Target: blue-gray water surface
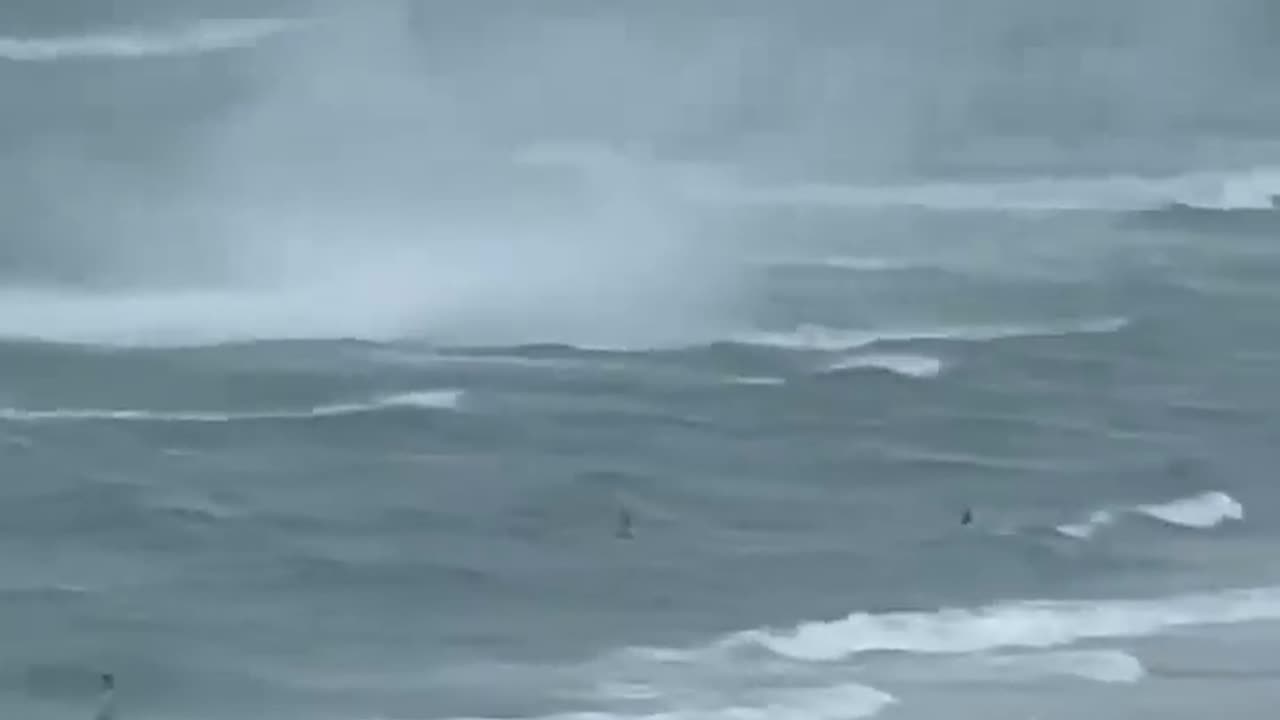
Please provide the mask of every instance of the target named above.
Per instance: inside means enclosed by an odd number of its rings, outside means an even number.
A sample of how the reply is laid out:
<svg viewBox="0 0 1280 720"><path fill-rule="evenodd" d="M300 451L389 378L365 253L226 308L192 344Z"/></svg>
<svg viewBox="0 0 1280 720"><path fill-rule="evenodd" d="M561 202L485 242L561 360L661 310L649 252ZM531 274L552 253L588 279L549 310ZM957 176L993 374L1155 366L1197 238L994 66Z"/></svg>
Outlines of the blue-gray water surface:
<svg viewBox="0 0 1280 720"><path fill-rule="evenodd" d="M102 672L114 675L117 719L428 720L846 720L1267 717L1280 697L1280 568L1274 468L1280 457L1280 218L1270 207L1280 188L1274 6L1268 2L716 3L239 3L67 2L0 6L0 458L0 715L28 720L95 716Z"/></svg>

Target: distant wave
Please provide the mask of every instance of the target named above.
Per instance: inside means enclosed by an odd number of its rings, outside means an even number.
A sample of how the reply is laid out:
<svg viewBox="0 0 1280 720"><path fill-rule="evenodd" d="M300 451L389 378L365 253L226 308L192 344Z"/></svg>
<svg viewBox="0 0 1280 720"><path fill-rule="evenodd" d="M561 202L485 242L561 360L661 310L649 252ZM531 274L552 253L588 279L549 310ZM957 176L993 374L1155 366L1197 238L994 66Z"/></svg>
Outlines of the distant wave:
<svg viewBox="0 0 1280 720"><path fill-rule="evenodd" d="M1138 600L1063 601L1035 601L1002 603L977 609L946 609L930 612L855 613L839 620L804 623L790 630L757 629L734 634L720 641L713 650L720 651L756 647L793 660L816 662L836 661L862 653L890 651L930 654L965 654L1008 648L1052 648L1086 640L1146 637L1182 627L1233 624L1280 619L1280 586Z"/></svg>
<svg viewBox="0 0 1280 720"><path fill-rule="evenodd" d="M131 409L99 409L71 408L40 410L34 409L0 408L0 420L23 422L129 421L138 422L221 423L243 421L285 420L302 420L374 413L394 408L456 409L464 396L461 390L435 390L388 395L361 402L326 404L296 410L286 409L244 412L190 411L174 411Z"/></svg>
<svg viewBox="0 0 1280 720"><path fill-rule="evenodd" d="M806 720L853 720L874 716L897 701L892 695L870 687L853 683L846 683L835 686L751 692L755 703L744 701L727 706L722 701L690 702L685 698L666 699L661 691L644 687L632 688L626 693L616 693L621 700L667 700L662 704L669 705L660 712L626 713L611 709L606 712L570 712L538 716L532 720L675 720L679 718L699 718L705 720L754 720L766 718L802 718ZM451 720L497 720L493 718L451 718Z"/></svg>
<svg viewBox="0 0 1280 720"><path fill-rule="evenodd" d="M1280 194L1280 167L1271 166L1161 174L1116 173L1081 176L1014 176L990 181L954 180L891 184L794 183L783 185L750 184L737 180L731 169L655 162L600 146L536 148L520 157L522 162L574 168L584 172L617 171L621 168L663 173L664 183L691 199L718 205L852 209L883 209L906 208L946 211L1070 211L1074 210L1131 211L1158 209L1176 203L1213 210L1269 208L1271 195Z"/></svg>
<svg viewBox="0 0 1280 720"><path fill-rule="evenodd" d="M810 267L825 268L858 272L887 272L911 270L929 266L924 261L868 256L832 256L813 258L778 258L762 260L762 264L777 267L794 267L799 268Z"/></svg>
<svg viewBox="0 0 1280 720"><path fill-rule="evenodd" d="M860 370L880 370L911 378L923 379L939 377L945 366L941 359L925 355L899 354L867 354L853 356L834 362L825 368L824 373L835 373Z"/></svg>
<svg viewBox="0 0 1280 720"><path fill-rule="evenodd" d="M49 62L71 59L96 59L100 58L131 59L159 56L189 55L246 48L298 26L296 21L272 19L208 20L166 31L143 29L126 29L109 32L71 36L37 37L0 37L0 59L18 62Z"/></svg>
<svg viewBox="0 0 1280 720"><path fill-rule="evenodd" d="M1043 211L1070 210L1132 211L1158 209L1176 203L1211 209L1253 209L1270 207L1271 195L1280 194L1280 168L1264 167L1238 171L1197 172L1159 177L1132 175L1116 175L1074 178L1041 177L1015 178L992 182L935 182L907 185L865 185L802 184L769 188L738 188L723 192L721 200L736 204L754 205L878 209L907 208L958 211Z"/></svg>
<svg viewBox="0 0 1280 720"><path fill-rule="evenodd" d="M887 341L942 340L978 342L1011 338L1116 332L1130 324L1127 318L1111 317L1032 324L961 325L895 329L840 329L806 324L789 331L736 333L716 327L701 327L654 335L643 330L632 342L605 343L549 337L541 346L524 337L504 337L505 331L484 339L486 329L475 330L477 336L437 340L430 328L459 300L442 297L444 311L409 289L406 295L369 293L369 298L336 305L329 302L330 288L307 286L297 289L267 290L201 290L107 294L19 289L0 290L0 339L111 347L193 348L273 341L360 340L379 343L410 339L466 350L553 347L586 352L615 353L702 349L721 342L799 350L843 351Z"/></svg>
<svg viewBox="0 0 1280 720"><path fill-rule="evenodd" d="M990 653L956 656L938 656L928 659L915 655L895 660L889 659L885 670L876 670L874 677L889 677L897 681L937 683L956 683L970 686L976 683L1022 681L1037 681L1045 678L1071 677L1109 684L1129 684L1138 682L1148 675L1146 669L1138 658L1124 651L1110 649L1086 650L1039 650Z"/></svg>
<svg viewBox="0 0 1280 720"><path fill-rule="evenodd" d="M856 349L881 342L924 340L941 340L979 342L1005 339L1085 334L1114 333L1126 327L1129 321L1124 318L1102 318L1098 319L1057 324L1033 325L978 325L895 330L844 330L814 325L804 325L791 332L763 332L740 336L736 341L749 345L759 345L798 350L837 351Z"/></svg>
<svg viewBox="0 0 1280 720"><path fill-rule="evenodd" d="M1097 531L1117 522L1126 515L1137 514L1153 518L1168 524L1197 529L1210 529L1230 520L1244 520L1244 510L1242 504L1228 494L1218 491L1212 491L1159 504L1149 504L1117 509L1109 508L1094 511L1082 522L1061 525L1056 529L1062 534L1081 539L1092 537Z"/></svg>
<svg viewBox="0 0 1280 720"><path fill-rule="evenodd" d="M786 378L768 376L733 376L726 381L732 384L758 386L773 386L786 385Z"/></svg>
<svg viewBox="0 0 1280 720"><path fill-rule="evenodd" d="M1146 676L1146 670L1137 658L1125 652L1113 650L1084 650L988 656L982 659L982 664L999 673L1001 678L1020 677L1036 678L1046 675L1064 675L1082 678L1102 683L1125 684L1138 682Z"/></svg>

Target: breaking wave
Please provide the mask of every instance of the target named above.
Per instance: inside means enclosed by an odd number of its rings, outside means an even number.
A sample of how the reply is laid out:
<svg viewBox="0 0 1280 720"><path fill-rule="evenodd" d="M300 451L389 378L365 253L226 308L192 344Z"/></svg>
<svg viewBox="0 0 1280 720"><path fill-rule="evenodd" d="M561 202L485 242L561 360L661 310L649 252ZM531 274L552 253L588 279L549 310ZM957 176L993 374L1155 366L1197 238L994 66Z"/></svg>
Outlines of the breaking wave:
<svg viewBox="0 0 1280 720"><path fill-rule="evenodd" d="M1017 677L1035 678L1047 675L1072 676L1103 683L1116 684L1136 683L1146 677L1146 670L1140 660L1126 652L1111 650L1085 650L1023 654L999 655L982 658L979 662L987 668L996 671L1002 678Z"/></svg>
<svg viewBox="0 0 1280 720"><path fill-rule="evenodd" d="M1280 620L1280 586L1151 599L1087 601L1036 601L1001 603L978 609L946 609L930 612L855 613L836 621L804 623L790 630L752 630L731 635L719 643L716 650L762 648L783 657L805 661L834 661L863 653L891 651L930 654L963 654L1007 648L1050 648L1087 640L1146 637L1183 627Z"/></svg>
<svg viewBox="0 0 1280 720"><path fill-rule="evenodd" d="M356 339L386 342L414 337L456 347L511 347L528 340L513 320L500 326L487 323L510 312L495 299L465 314L474 321L468 328L450 319L452 312L479 292L465 289L452 298L453 286L416 286L401 278L383 278L383 285L403 293L377 287L374 277L361 277L337 288L318 283L285 290L198 290L107 294L14 289L0 293L0 338L103 346L190 347L272 340L329 340ZM805 324L790 332L719 333L696 322L688 327L665 327L665 314L652 328L636 320L623 321L624 298L610 297L597 318L584 306L547 321L574 335L573 341L547 336L540 342L561 342L575 349L611 352L695 348L722 341L795 350L841 351L858 349L881 342L928 340L979 342L1006 339L1118 332L1129 324L1129 319L1116 317L1031 325L1010 324L925 327L914 329L852 330ZM409 274L418 266L406 262L400 272ZM344 302L333 303L334 295L342 295ZM612 332L624 342L610 342ZM589 342L597 334L601 342Z"/></svg>
<svg viewBox="0 0 1280 720"><path fill-rule="evenodd" d="M881 676L914 682L968 685L978 683L1021 681L1035 682L1047 678L1077 678L1105 684L1131 684L1141 681L1148 673L1138 658L1124 651L1111 649L1092 650L1030 651L989 653L961 656L943 656L927 659L915 656L897 661L888 660L886 669L876 671L876 679Z"/></svg>
<svg viewBox="0 0 1280 720"><path fill-rule="evenodd" d="M1163 503L1139 505L1127 508L1107 508L1095 510L1084 521L1061 525L1056 529L1062 534L1081 539L1092 537L1098 530L1113 525L1127 515L1143 515L1171 525L1197 529L1209 529L1231 520L1239 521L1244 519L1244 509L1242 504L1230 495L1219 491L1211 491Z"/></svg>
<svg viewBox="0 0 1280 720"><path fill-rule="evenodd" d="M1102 334L1118 332L1130 323L1126 318L1103 318L1058 324L1032 325L978 325L895 330L844 330L815 325L803 325L791 332L773 332L755 333L739 337L738 341L744 344L769 346L795 350L838 351L855 349L883 342L894 342L928 340L979 342L1018 338L1047 337L1082 334Z"/></svg>
<svg viewBox="0 0 1280 720"><path fill-rule="evenodd" d="M1165 503L1139 506L1136 510L1143 514L1171 524L1194 528L1209 528L1214 527L1228 520L1243 520L1244 516L1243 505L1224 492L1214 491Z"/></svg>
<svg viewBox="0 0 1280 720"><path fill-rule="evenodd" d="M696 718L700 720L847 720L872 717L888 706L897 702L893 696L871 687L851 683L832 687L782 690L752 693L759 696L753 704L725 704L721 702L688 700L658 710L631 713L610 711L560 713L538 717L534 720L692 720ZM634 694L646 697L661 696L660 692L644 688ZM457 718L453 720L495 720L491 718Z"/></svg>
<svg viewBox="0 0 1280 720"><path fill-rule="evenodd" d="M285 409L244 412L190 411L165 411L161 410L69 408L44 410L9 408L0 408L0 420L15 422L63 422L108 421L204 423L222 423L244 421L303 420L375 413L391 409L457 409L464 394L459 390L433 390L389 395L362 402L325 404L297 410Z"/></svg>
<svg viewBox="0 0 1280 720"><path fill-rule="evenodd" d="M866 273L905 271L927 267L928 263L919 260L869 256L832 256L815 258L779 258L762 260L761 263L771 267L794 268L822 268Z"/></svg>
<svg viewBox="0 0 1280 720"><path fill-rule="evenodd" d="M825 368L824 373L834 373L863 370L879 370L910 378L925 379L938 377L944 369L944 363L940 358L924 355L900 354L867 354L853 356L834 362Z"/></svg>
<svg viewBox="0 0 1280 720"><path fill-rule="evenodd" d="M990 182L939 182L910 185L877 185L873 186L809 184L772 188L737 188L725 196L735 203L754 205L875 209L908 208L955 211L1027 211L1092 210L1121 212L1157 209L1178 203L1196 207L1229 210L1271 207L1271 197L1280 193L1280 168L1265 167L1233 172L1199 172L1159 177L1129 175L1077 178L1027 178Z"/></svg>
<svg viewBox="0 0 1280 720"><path fill-rule="evenodd" d="M785 385L787 382L785 378L768 376L735 376L727 379L730 384L753 386L776 386Z"/></svg>
<svg viewBox="0 0 1280 720"><path fill-rule="evenodd" d="M166 31L135 29L86 35L24 38L0 36L0 59L18 62L50 62L73 59L134 59L161 56L193 55L251 47L267 39L297 27L298 22L278 19L244 19L240 20L207 20L182 28Z"/></svg>

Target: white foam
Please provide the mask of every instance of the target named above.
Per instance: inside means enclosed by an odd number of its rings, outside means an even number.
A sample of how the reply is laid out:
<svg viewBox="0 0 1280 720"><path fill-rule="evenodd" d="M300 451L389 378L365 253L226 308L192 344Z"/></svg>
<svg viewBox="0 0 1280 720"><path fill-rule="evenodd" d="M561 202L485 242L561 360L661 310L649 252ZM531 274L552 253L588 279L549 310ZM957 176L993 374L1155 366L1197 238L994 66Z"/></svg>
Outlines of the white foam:
<svg viewBox="0 0 1280 720"><path fill-rule="evenodd" d="M748 184L728 169L657 163L601 147L580 147L551 154L539 153L540 162L591 171L643 164L651 172L663 171L667 184L690 199L719 205L841 208L858 209L916 208L959 211L1029 211L1084 210L1129 211L1156 209L1175 203L1211 209L1254 209L1271 207L1271 197L1280 193L1280 166L1261 166L1146 175L1119 173L1075 176L1025 175L990 181L929 181L906 184L795 183L783 185ZM888 267L864 266L860 259L853 259L849 269L903 269L893 260ZM838 259L831 266L840 267Z"/></svg>
<svg viewBox="0 0 1280 720"><path fill-rule="evenodd" d="M766 376L736 376L728 379L731 384L765 386L778 386L786 384L785 378Z"/></svg>
<svg viewBox="0 0 1280 720"><path fill-rule="evenodd" d="M852 356L835 362L826 368L826 372L836 372L867 369L885 370L895 374L913 378L923 379L939 377L945 367L941 359L925 355L900 354L868 354Z"/></svg>
<svg viewBox="0 0 1280 720"><path fill-rule="evenodd" d="M763 332L747 334L736 338L741 343L799 350L835 351L857 349L881 342L932 340L979 342L1018 338L1045 337L1080 334L1100 334L1117 332L1129 323L1125 318L1100 318L1080 321L1040 325L969 325L912 329L858 330L845 330L816 325L803 325L790 332Z"/></svg>
<svg viewBox="0 0 1280 720"><path fill-rule="evenodd" d="M1272 195L1280 194L1280 168L1262 167L1234 171L1200 172L1161 176L1116 175L1070 178L1048 177L1013 178L994 182L938 182L892 186L880 185L868 186L821 184L799 184L786 187L760 188L737 188L724 195L722 200L739 204L872 209L902 207L972 211L1023 211L1090 210L1129 211L1161 208L1175 202L1203 208L1226 209L1268 208Z"/></svg>
<svg viewBox="0 0 1280 720"><path fill-rule="evenodd" d="M1086 520L1078 523L1063 524L1057 527L1058 531L1065 535L1079 539L1088 539L1098 530L1114 523L1116 519L1116 514L1108 510L1096 510Z"/></svg>
<svg viewBox="0 0 1280 720"><path fill-rule="evenodd" d="M1244 516L1243 506L1228 494L1218 491L1213 491L1161 504L1139 506L1136 511L1171 524L1192 528L1205 529L1215 527L1229 520L1243 520Z"/></svg>
<svg viewBox="0 0 1280 720"><path fill-rule="evenodd" d="M987 683L1004 684L1015 682L1038 682L1046 679L1073 678L1108 684L1129 684L1141 681L1148 674L1140 660L1127 652L1111 649L1060 650L924 657L917 655L881 659L879 663L862 665L862 674L878 682L886 681L970 686Z"/></svg>
<svg viewBox="0 0 1280 720"><path fill-rule="evenodd" d="M69 59L103 58L132 59L159 56L189 55L246 48L298 26L298 22L276 19L203 20L188 26L165 31L138 29L72 36L19 38L15 37L0 37L0 59L18 62L50 62Z"/></svg>
<svg viewBox="0 0 1280 720"><path fill-rule="evenodd" d="M848 720L871 717L897 701L892 695L867 686L850 683L827 687L797 689L758 693L759 701L751 704L728 704L690 699L680 702L663 701L670 706L650 712L633 713L596 711L553 714L539 717L534 720ZM489 718L458 718L454 720L494 720ZM649 696L660 695L650 691Z"/></svg>
<svg viewBox="0 0 1280 720"><path fill-rule="evenodd" d="M1220 491L1211 491L1162 503L1139 505L1126 508L1106 508L1094 511L1083 522L1060 525L1056 528L1060 533L1079 539L1089 539L1100 529L1113 525L1126 515L1139 514L1153 518L1169 524L1196 529L1210 529L1232 520L1241 522L1244 518L1244 506L1230 495Z"/></svg>
<svg viewBox="0 0 1280 720"><path fill-rule="evenodd" d="M382 260L366 273L348 264L344 281L325 285L316 280L282 289L234 289L97 293L14 288L0 291L0 338L121 347L192 347L266 340L316 340L357 339L382 342L425 336L443 346L493 347L535 342L558 342L578 349L608 352L697 348L718 340L790 349L836 351L857 349L880 342L922 340L977 342L1016 338L1116 332L1129 324L1126 318L1108 317L1042 324L961 325L892 329L841 329L805 324L789 332L751 332L734 335L703 327L666 326L667 315L656 319L653 328L634 322L613 324L623 306L578 304L546 326L541 336L511 319L510 306L490 297L480 301L480 287L464 286L465 275L449 283L423 284L411 278L419 266L419 259ZM625 342L591 341L591 336L615 334ZM518 305L528 298L509 298ZM588 311L599 308L598 318Z"/></svg>
<svg viewBox="0 0 1280 720"><path fill-rule="evenodd" d="M1140 600L1066 601L1036 601L1003 603L976 609L947 609L931 612L855 613L836 621L804 623L789 631L762 629L733 634L717 644L714 650L721 651L753 647L764 648L780 656L801 661L835 661L866 652L887 651L933 654L964 654L1007 648L1048 648L1072 644L1080 640L1143 637L1182 627L1280 620L1280 586Z"/></svg>
<svg viewBox="0 0 1280 720"><path fill-rule="evenodd" d="M383 396L362 402L328 404L295 410L286 409L245 412L187 411L164 411L158 410L70 408L40 410L34 409L0 408L0 419L15 422L52 422L107 421L213 423L272 420L300 420L374 413L392 408L453 409L458 407L463 396L461 390L435 390Z"/></svg>
<svg viewBox="0 0 1280 720"><path fill-rule="evenodd" d="M889 272L913 269L924 266L919 261L868 256L833 256L814 258L780 258L763 261L768 265L782 267L816 267L859 272Z"/></svg>
<svg viewBox="0 0 1280 720"><path fill-rule="evenodd" d="M838 256L819 259L815 263L828 268L867 272L878 272L897 271L913 269L921 266L920 263L903 259L894 259L879 257L864 257Z"/></svg>
<svg viewBox="0 0 1280 720"><path fill-rule="evenodd" d="M1129 684L1138 682L1146 676L1146 671L1140 660L1129 653L1113 650L1084 650L1039 653L998 655L981 658L981 664L1000 673L1003 678L1012 677L1030 679L1045 676L1069 676L1110 684Z"/></svg>

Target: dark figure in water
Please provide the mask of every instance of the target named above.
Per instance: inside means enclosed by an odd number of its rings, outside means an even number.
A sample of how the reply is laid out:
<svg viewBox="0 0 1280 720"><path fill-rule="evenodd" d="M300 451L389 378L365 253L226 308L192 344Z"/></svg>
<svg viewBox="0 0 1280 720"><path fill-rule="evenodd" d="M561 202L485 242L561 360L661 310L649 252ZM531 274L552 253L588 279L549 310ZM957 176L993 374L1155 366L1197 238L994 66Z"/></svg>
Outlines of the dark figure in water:
<svg viewBox="0 0 1280 720"><path fill-rule="evenodd" d="M101 674L102 688L102 693L97 712L94 717L94 720L115 720L115 687L114 676L110 673Z"/></svg>
<svg viewBox="0 0 1280 720"><path fill-rule="evenodd" d="M633 539L632 516L627 509L623 508L619 510L618 525L615 534L618 539Z"/></svg>
<svg viewBox="0 0 1280 720"><path fill-rule="evenodd" d="M961 526L967 526L972 524L973 520L973 514L971 508L966 507L962 515L961 522Z"/></svg>

